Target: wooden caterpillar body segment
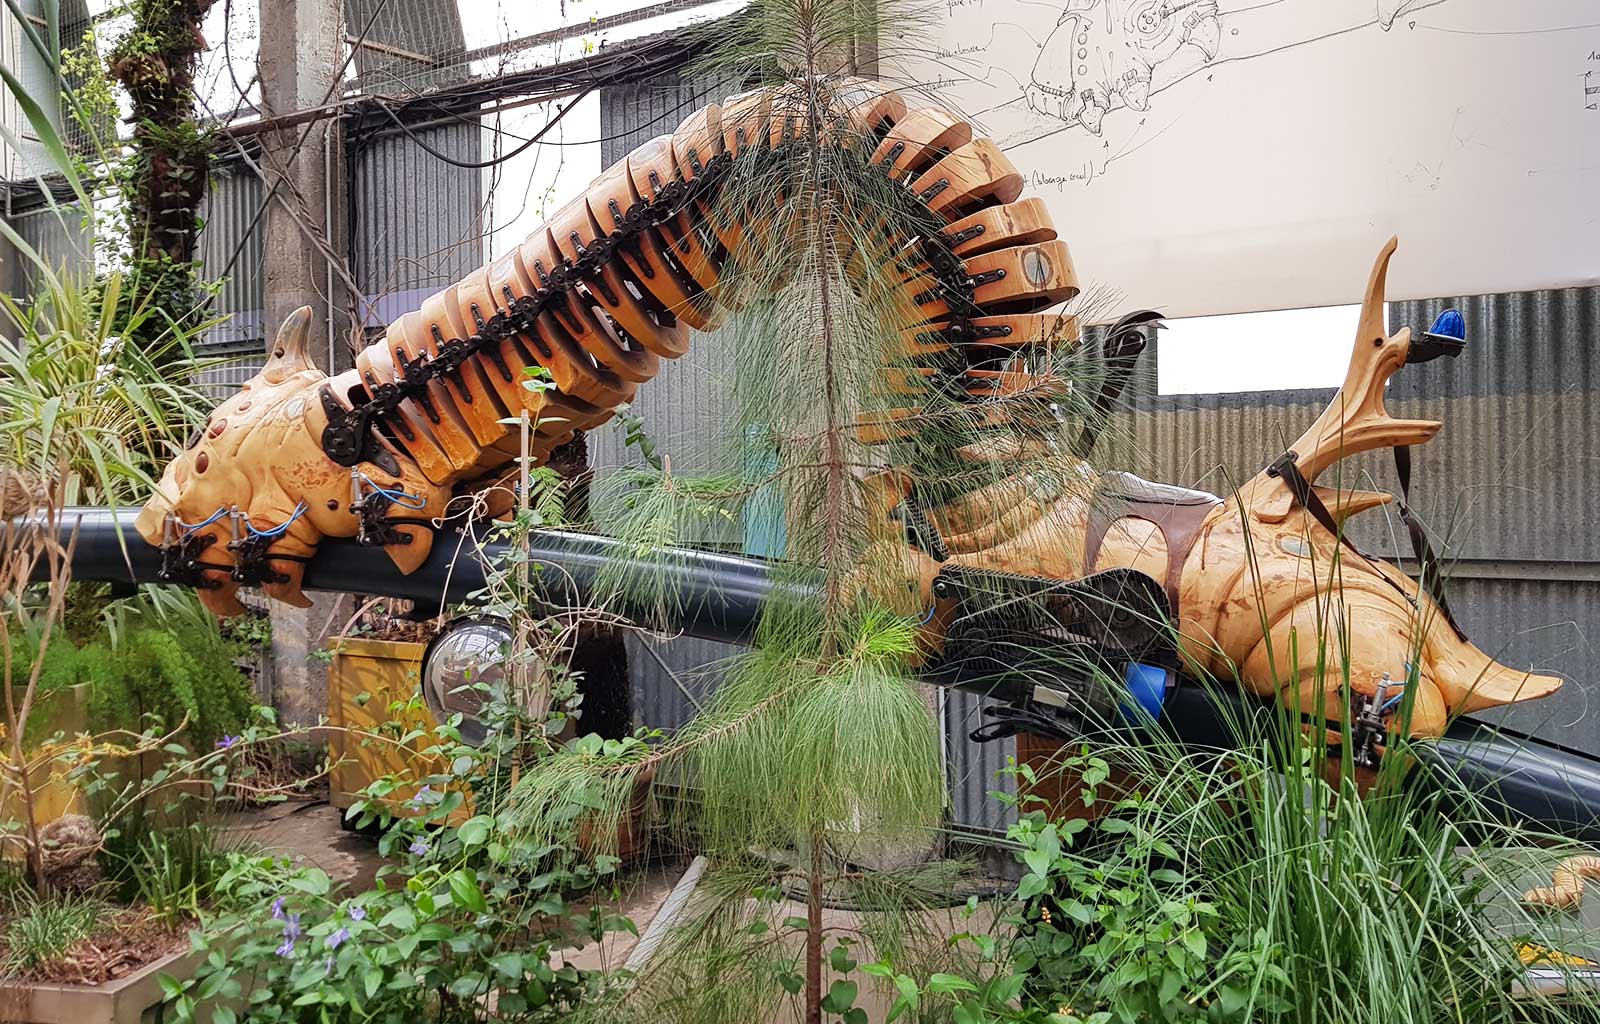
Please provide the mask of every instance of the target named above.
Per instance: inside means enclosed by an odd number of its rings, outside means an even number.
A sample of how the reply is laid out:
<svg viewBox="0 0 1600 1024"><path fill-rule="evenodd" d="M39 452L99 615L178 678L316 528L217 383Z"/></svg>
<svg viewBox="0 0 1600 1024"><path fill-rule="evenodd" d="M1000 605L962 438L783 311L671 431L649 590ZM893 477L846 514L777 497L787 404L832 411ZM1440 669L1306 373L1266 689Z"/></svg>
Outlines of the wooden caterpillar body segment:
<svg viewBox="0 0 1600 1024"><path fill-rule="evenodd" d="M778 245L777 231L795 231L795 217L774 217L785 197L737 209L719 200L722 183L747 169L798 156L809 139L870 152L870 164L899 187L911 217L878 210L886 246L900 261L899 300L907 311L904 364L886 369L886 386L913 407L931 375L955 373L975 399L1016 387L1016 375L975 366L1062 326L1039 312L1078 293L1071 257L1037 200L1019 200L1023 178L995 145L947 110L914 103L865 79L828 86L829 123L811 124L806 82L748 92L690 114L673 134L650 140L616 163L511 251L427 299L356 356L355 367L328 380L305 357L306 315L287 320L266 368L216 411L205 428L169 466L138 522L146 541L183 548L176 560L215 613L236 614L238 585L259 584L274 598L302 605L301 570L322 536L353 536L380 546L407 572L425 560L433 536L427 522L442 515L459 485L483 479L517 456L523 410L533 422L532 454L541 460L580 430L600 425L688 346L691 330L712 328L741 298L727 281L746 247ZM907 407L860 424L863 441L887 441L915 410ZM938 355L937 369L917 362Z"/></svg>

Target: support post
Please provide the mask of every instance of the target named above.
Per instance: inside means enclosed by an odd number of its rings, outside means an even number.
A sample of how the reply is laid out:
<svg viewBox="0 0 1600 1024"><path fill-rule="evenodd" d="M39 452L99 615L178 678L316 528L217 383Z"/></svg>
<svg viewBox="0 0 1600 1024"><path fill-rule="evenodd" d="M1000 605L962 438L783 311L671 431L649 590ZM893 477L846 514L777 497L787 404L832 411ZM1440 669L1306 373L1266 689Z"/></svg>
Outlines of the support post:
<svg viewBox="0 0 1600 1024"><path fill-rule="evenodd" d="M300 305L311 305L314 336L323 335L308 347L317 365L331 375L351 365L350 324L329 256L346 259L343 143L336 118L324 118L263 134L260 160L266 192L273 195L264 217L264 326L270 346L279 324ZM275 0L272 16L262 19L259 63L264 117L281 116L325 105L338 94L344 34L342 0ZM312 657L349 613L347 595L314 595L312 608L298 609L272 602L274 702L284 723L310 725L327 712L326 664Z"/></svg>

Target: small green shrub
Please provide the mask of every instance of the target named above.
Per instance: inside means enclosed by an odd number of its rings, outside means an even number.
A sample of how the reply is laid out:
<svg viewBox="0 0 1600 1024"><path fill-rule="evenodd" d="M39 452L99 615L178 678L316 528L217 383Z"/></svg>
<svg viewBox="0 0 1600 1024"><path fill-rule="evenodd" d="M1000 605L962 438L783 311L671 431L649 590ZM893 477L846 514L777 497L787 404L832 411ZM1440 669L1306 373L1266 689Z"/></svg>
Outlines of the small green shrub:
<svg viewBox="0 0 1600 1024"><path fill-rule="evenodd" d="M486 709L490 737L479 747L461 741L458 716L438 728L430 754L438 755L449 771L421 779L380 779L347 814L359 823L377 820L386 827L379 848L397 864L383 871L374 890L349 896L335 890L326 872L314 869L292 870L284 860L233 853L216 884L212 914L194 942L207 958L188 981L162 979L180 1022L200 1024L341 1024L360 1021L553 1022L608 995L606 976L556 961L555 951L600 940L608 932L634 929L630 920L607 913L600 902L583 911L567 904L567 893L606 883L618 863L614 857L585 858L570 848L554 847L513 832L496 783L510 761L526 755L531 720L510 710L501 699ZM415 816L393 819L379 798L424 782L409 805ZM473 792L475 815L455 826L467 791Z"/></svg>
<svg viewBox="0 0 1600 1024"><path fill-rule="evenodd" d="M247 720L252 703L248 683L234 662L233 650L217 633L186 630L182 636L163 628L143 625L130 631L119 644L95 643L79 649L82 679L91 684L89 707L91 728L97 730L136 726L151 715L170 728L188 717L186 737L195 749L206 749Z"/></svg>
<svg viewBox="0 0 1600 1024"><path fill-rule="evenodd" d="M171 923L197 918L212 899L217 885L231 863L229 854L239 851L242 843L219 828L213 816L192 800L178 802L161 814L147 813L142 801L103 827L104 843L100 859L115 899L125 904L147 906L160 918Z"/></svg>
<svg viewBox="0 0 1600 1024"><path fill-rule="evenodd" d="M21 973L60 958L77 943L91 934L104 908L99 901L79 896L32 897L19 895L13 899L10 918L3 933L4 953L0 960L0 972L7 974Z"/></svg>
<svg viewBox="0 0 1600 1024"><path fill-rule="evenodd" d="M87 729L95 733L113 730L141 731L154 723L172 730L187 718L188 724L181 739L197 751L207 750L226 735L237 734L249 718L254 702L249 680L236 662L263 634L258 628L236 637L225 635L215 620L205 612L191 594L147 592L100 608L97 628L83 631L76 644L64 632L53 636L45 652L38 685L42 715L29 722L27 740L37 742L66 727L50 695L80 683L89 685ZM18 652L13 659L14 684L22 687L37 655L38 637L31 632L19 632Z"/></svg>

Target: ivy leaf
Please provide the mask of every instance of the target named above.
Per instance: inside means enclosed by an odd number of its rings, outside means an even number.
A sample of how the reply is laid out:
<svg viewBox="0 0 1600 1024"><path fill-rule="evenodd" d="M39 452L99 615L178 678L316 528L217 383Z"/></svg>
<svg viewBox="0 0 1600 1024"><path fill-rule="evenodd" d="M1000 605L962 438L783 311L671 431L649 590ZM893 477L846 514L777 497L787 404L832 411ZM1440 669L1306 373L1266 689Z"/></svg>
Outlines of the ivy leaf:
<svg viewBox="0 0 1600 1024"><path fill-rule="evenodd" d="M487 911L487 902L471 872L461 868L449 876L449 885L452 897L457 904L476 913L483 913Z"/></svg>
<svg viewBox="0 0 1600 1024"><path fill-rule="evenodd" d="M394 928L401 931L409 931L415 927L416 921L415 915L410 908L402 906L390 910L379 922L379 927Z"/></svg>
<svg viewBox="0 0 1600 1024"><path fill-rule="evenodd" d="M1044 892L1048 887L1048 881L1039 873L1030 873L1024 877L1016 892L1016 899L1021 900L1028 900Z"/></svg>
<svg viewBox="0 0 1600 1024"><path fill-rule="evenodd" d="M463 845L470 848L483 844L489 836L494 819L486 815L477 815L461 825L457 833L458 837Z"/></svg>
<svg viewBox="0 0 1600 1024"><path fill-rule="evenodd" d="M821 1001L821 1008L828 1013L843 1014L852 1008L857 994L858 987L856 983L844 980L838 980L833 982L828 993Z"/></svg>
<svg viewBox="0 0 1600 1024"><path fill-rule="evenodd" d="M521 978L523 974L523 955L507 951L491 958L490 965L493 969L507 978L513 980Z"/></svg>
<svg viewBox="0 0 1600 1024"><path fill-rule="evenodd" d="M288 883L290 887L314 896L326 896L330 889L331 882L329 876L319 869L309 869L289 879Z"/></svg>

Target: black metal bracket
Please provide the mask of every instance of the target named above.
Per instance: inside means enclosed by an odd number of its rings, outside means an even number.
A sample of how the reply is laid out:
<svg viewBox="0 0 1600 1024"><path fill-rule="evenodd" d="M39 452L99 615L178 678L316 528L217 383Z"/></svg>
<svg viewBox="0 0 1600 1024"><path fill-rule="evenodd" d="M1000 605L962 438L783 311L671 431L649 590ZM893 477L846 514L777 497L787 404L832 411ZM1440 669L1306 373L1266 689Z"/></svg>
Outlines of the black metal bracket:
<svg viewBox="0 0 1600 1024"><path fill-rule="evenodd" d="M240 585L251 586L289 582L289 577L271 567L270 562L274 557L291 557L269 555L268 550L272 542L278 538L261 534L250 534L230 542L226 547L234 554L236 561L230 577Z"/></svg>
<svg viewBox="0 0 1600 1024"><path fill-rule="evenodd" d="M162 582L179 584L202 589L215 589L221 586L220 581L207 575L206 569L225 569L225 567L209 566L201 560L201 554L216 541L215 534L191 532L166 540L160 545L161 565L157 575ZM169 513L166 529L170 535L175 520Z"/></svg>
<svg viewBox="0 0 1600 1024"><path fill-rule="evenodd" d="M410 544L413 540L412 534L400 532L396 527L396 520L390 518L389 513L395 504L394 499L378 488L367 489L363 487L363 476L353 469L351 477L352 490L349 511L359 517L356 541L363 546L384 546L392 544Z"/></svg>

